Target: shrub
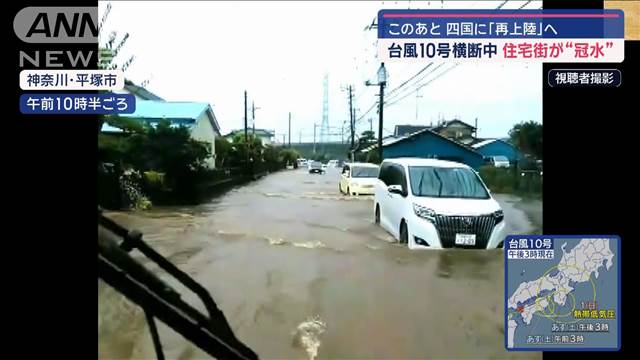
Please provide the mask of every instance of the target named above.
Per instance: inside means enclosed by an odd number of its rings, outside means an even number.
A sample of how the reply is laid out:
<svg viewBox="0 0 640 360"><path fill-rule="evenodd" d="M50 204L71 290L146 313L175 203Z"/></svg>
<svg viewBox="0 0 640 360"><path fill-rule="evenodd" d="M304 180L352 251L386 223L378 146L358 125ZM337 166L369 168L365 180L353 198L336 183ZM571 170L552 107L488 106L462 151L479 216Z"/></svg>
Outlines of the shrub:
<svg viewBox="0 0 640 360"><path fill-rule="evenodd" d="M479 172L482 179L492 192L499 193L514 193L522 195L540 195L542 192L542 176L536 171L524 171L515 167L507 168L496 168L492 166L482 166Z"/></svg>

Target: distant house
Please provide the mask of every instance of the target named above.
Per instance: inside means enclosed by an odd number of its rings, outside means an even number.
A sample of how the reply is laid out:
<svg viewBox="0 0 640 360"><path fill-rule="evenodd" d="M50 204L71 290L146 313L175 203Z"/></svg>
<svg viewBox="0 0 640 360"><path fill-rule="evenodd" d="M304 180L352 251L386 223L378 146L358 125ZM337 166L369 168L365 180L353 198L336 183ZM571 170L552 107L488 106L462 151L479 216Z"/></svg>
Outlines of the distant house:
<svg viewBox="0 0 640 360"><path fill-rule="evenodd" d="M418 125L395 125L394 137L401 137L408 136L416 132L428 129L445 137L467 145L469 145L474 142L474 136L476 132L476 128L458 119L451 120L441 120L436 126Z"/></svg>
<svg viewBox="0 0 640 360"><path fill-rule="evenodd" d="M466 164L477 169L483 164L483 155L471 147L448 138L430 129L425 128L407 136L395 138L390 138L383 140L383 158L411 157L428 158L433 158L454 161ZM361 151L370 151L376 149L378 145L373 145Z"/></svg>
<svg viewBox="0 0 640 360"><path fill-rule="evenodd" d="M476 129L477 128L458 119L452 119L454 120L444 121L440 122L437 126L432 127L431 130L443 136L448 138L462 143L467 145L473 142Z"/></svg>
<svg viewBox="0 0 640 360"><path fill-rule="evenodd" d="M428 126L414 125L396 125L394 131L394 137L400 137L407 136L411 134L424 129L429 128Z"/></svg>
<svg viewBox="0 0 640 360"><path fill-rule="evenodd" d="M508 142L501 139L488 139L481 141L474 144L472 146L477 152L481 153L484 157L497 156L504 156L508 158L509 162L513 163L522 159L523 155L514 145Z"/></svg>
<svg viewBox="0 0 640 360"><path fill-rule="evenodd" d="M156 125L163 120L168 120L173 127L183 126L188 128L192 138L207 144L211 151L211 155L207 160L208 167L215 168L215 139L220 136L219 125L213 111L208 103L195 102L171 102L156 100L136 100L136 111L132 114L123 115L127 118L134 119L152 126ZM100 130L104 133L122 133L122 130L114 127L105 122ZM143 96L148 96L148 94L143 94Z"/></svg>
<svg viewBox="0 0 640 360"><path fill-rule="evenodd" d="M275 132L274 130L260 129L256 128L256 129L249 128L248 131L249 135L253 134L262 141L262 145L269 145L274 142ZM232 141L234 137L238 134L244 134L244 129L237 129L239 130L234 130L224 136L227 140Z"/></svg>
<svg viewBox="0 0 640 360"><path fill-rule="evenodd" d="M164 101L164 99L149 91L143 87L135 84L129 80L125 80L125 84L123 89L115 91L115 93L126 94L131 94L135 96L136 100L153 100Z"/></svg>

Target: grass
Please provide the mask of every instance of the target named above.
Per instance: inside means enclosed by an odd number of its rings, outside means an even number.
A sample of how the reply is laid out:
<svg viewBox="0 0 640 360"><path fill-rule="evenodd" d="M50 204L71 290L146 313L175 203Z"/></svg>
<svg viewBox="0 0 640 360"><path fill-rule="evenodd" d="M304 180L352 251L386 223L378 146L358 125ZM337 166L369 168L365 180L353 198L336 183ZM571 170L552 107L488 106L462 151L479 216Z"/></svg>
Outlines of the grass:
<svg viewBox="0 0 640 360"><path fill-rule="evenodd" d="M501 193L512 194L523 198L538 199L542 199L542 176L535 172L524 172L524 177L522 172L514 168L497 168L489 166L481 167L479 172L482 179L492 192L497 193Z"/></svg>

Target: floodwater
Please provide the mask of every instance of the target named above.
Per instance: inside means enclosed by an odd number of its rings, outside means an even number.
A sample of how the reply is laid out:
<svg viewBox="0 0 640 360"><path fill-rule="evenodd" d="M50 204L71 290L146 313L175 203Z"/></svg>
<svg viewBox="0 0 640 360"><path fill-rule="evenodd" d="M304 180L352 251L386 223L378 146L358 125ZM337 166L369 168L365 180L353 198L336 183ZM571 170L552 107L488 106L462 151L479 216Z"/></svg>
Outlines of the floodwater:
<svg viewBox="0 0 640 360"><path fill-rule="evenodd" d="M348 197L338 193L338 170L330 169L325 175L312 175L300 169L279 172L233 190L201 206L161 208L142 213L113 212L107 215L125 226L141 230L147 242L206 287L226 316L236 335L264 359L316 359L541 358L541 352L514 353L504 350L504 271L502 250L474 251L453 250L411 251L394 243L390 235L373 223L372 197ZM99 281L99 359L151 359L155 355L144 317L140 309ZM167 359L203 359L209 357L163 324L158 326ZM506 221L512 233L531 233L539 226L530 222L531 216L518 208L518 197L497 196L504 208ZM186 295L185 299L199 309L204 310L194 296Z"/></svg>

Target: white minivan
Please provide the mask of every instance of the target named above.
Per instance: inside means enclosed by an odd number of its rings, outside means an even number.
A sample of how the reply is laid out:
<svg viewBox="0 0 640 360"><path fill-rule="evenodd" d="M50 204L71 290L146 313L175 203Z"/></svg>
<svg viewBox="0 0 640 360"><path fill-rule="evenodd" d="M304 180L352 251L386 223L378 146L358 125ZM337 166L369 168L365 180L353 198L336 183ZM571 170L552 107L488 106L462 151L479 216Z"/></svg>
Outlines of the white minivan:
<svg viewBox="0 0 640 360"><path fill-rule="evenodd" d="M374 210L375 222L383 227L401 243L405 243L411 249L433 248L437 249L458 247L463 248L486 249L502 247L505 235L505 227L503 211L497 201L493 199L489 191L475 170L464 164L442 160L415 158L384 159L381 165L378 180L375 187Z"/></svg>

